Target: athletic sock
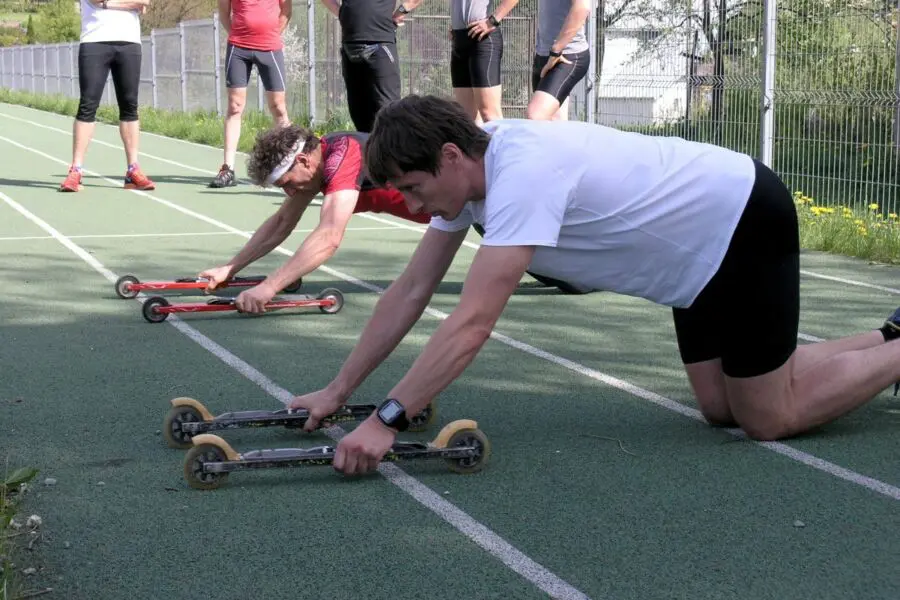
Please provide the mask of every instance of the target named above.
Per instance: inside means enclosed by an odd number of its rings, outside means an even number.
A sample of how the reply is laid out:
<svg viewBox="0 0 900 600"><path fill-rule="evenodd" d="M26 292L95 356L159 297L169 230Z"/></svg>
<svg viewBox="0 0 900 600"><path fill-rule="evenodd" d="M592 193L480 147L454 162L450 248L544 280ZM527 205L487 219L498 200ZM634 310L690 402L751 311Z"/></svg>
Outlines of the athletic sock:
<svg viewBox="0 0 900 600"><path fill-rule="evenodd" d="M137 169L138 167L138 163L134 163L129 165L128 164L127 172L130 173Z"/></svg>

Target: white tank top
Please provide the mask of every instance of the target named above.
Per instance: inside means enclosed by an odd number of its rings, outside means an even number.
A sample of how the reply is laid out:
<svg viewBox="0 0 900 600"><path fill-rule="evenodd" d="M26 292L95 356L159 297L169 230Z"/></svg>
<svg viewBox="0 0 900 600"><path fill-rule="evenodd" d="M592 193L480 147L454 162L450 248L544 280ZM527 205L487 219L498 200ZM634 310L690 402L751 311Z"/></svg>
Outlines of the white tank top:
<svg viewBox="0 0 900 600"><path fill-rule="evenodd" d="M141 43L140 20L139 11L111 10L93 6L88 0L80 0L81 14L81 36L80 41L84 43L97 42L128 42Z"/></svg>

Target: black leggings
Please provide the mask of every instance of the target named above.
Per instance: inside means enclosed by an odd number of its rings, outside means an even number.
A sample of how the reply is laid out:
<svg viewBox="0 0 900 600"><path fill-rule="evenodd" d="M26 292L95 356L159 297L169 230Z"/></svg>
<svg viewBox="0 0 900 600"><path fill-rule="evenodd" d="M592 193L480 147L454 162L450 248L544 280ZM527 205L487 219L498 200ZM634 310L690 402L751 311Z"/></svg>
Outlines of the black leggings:
<svg viewBox="0 0 900 600"><path fill-rule="evenodd" d="M119 110L119 120L125 122L138 120L138 95L140 80L142 52L141 44L126 42L91 42L80 44L78 58L80 93L80 100L76 120L83 122L94 122L107 79L111 71Z"/></svg>

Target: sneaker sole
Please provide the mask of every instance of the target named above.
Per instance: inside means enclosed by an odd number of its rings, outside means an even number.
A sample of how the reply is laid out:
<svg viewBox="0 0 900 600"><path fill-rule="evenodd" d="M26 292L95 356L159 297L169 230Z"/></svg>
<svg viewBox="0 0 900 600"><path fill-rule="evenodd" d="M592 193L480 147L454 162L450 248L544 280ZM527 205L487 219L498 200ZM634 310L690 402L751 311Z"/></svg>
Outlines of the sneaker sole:
<svg viewBox="0 0 900 600"><path fill-rule="evenodd" d="M129 190L135 190L148 191L155 190L155 185L143 186L138 186L137 184L129 183L124 184L124 189Z"/></svg>

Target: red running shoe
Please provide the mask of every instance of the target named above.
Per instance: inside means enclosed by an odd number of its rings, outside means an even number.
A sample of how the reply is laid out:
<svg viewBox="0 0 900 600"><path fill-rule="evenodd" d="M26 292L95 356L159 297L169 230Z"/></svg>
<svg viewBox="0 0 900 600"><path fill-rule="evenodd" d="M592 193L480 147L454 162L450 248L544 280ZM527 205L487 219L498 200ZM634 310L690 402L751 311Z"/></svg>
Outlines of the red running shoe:
<svg viewBox="0 0 900 600"><path fill-rule="evenodd" d="M155 184L147 177L143 173L138 166L135 166L126 172L124 184L124 189L131 189L144 190L146 191L155 189Z"/></svg>
<svg viewBox="0 0 900 600"><path fill-rule="evenodd" d="M59 188L59 192L80 192L83 187L81 183L82 179L82 171L73 166L71 166L65 179Z"/></svg>

